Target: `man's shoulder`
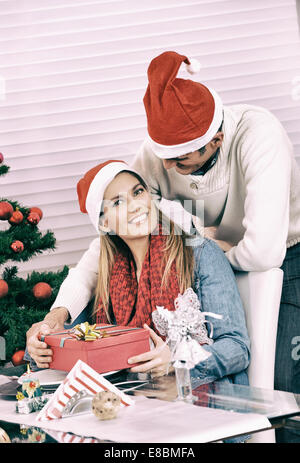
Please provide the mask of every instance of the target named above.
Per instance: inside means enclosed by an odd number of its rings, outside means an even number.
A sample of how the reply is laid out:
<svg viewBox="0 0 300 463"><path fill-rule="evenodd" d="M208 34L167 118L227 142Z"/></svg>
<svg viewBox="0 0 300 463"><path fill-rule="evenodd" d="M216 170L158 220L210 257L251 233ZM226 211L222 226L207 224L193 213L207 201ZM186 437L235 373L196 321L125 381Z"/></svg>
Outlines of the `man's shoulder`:
<svg viewBox="0 0 300 463"><path fill-rule="evenodd" d="M280 122L272 112L266 108L259 106L248 104L237 104L235 105L228 106L228 109L234 113L238 120L238 126L237 130L241 132L245 130L260 130L267 129L267 127L274 128L279 126Z"/></svg>
<svg viewBox="0 0 300 463"><path fill-rule="evenodd" d="M264 157L268 157L273 158L277 152L278 147L285 148L289 153L292 149L291 144L287 133L278 118L267 109L258 106L250 105L235 105L230 107L230 110L233 111L238 122L237 123L233 139L237 154L239 153L242 157L246 154L254 158L260 159L262 154L262 149L264 152Z"/></svg>
<svg viewBox="0 0 300 463"><path fill-rule="evenodd" d="M156 156L151 147L148 137L145 137L145 138L142 143L138 152L138 156L143 156L154 162L158 162L162 161Z"/></svg>
<svg viewBox="0 0 300 463"><path fill-rule="evenodd" d="M146 137L142 142L133 161L133 165L142 163L143 164L147 163L148 164L158 165L161 163L161 159L160 159L156 156L151 148L149 141Z"/></svg>
<svg viewBox="0 0 300 463"><path fill-rule="evenodd" d="M166 173L163 164L162 160L156 156L151 148L149 141L148 142L147 137L142 143L139 149L132 162L132 166L149 180L149 178L160 178L161 176L165 176Z"/></svg>

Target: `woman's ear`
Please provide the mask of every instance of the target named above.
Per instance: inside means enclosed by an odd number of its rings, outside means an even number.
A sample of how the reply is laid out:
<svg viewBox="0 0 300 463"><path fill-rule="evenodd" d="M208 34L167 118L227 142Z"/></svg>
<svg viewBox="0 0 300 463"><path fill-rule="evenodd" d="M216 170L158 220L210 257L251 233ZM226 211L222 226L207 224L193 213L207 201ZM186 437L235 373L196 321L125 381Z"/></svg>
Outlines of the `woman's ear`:
<svg viewBox="0 0 300 463"><path fill-rule="evenodd" d="M111 231L111 230L108 226L107 221L104 216L103 216L99 218L98 229L103 232L106 233L112 232Z"/></svg>

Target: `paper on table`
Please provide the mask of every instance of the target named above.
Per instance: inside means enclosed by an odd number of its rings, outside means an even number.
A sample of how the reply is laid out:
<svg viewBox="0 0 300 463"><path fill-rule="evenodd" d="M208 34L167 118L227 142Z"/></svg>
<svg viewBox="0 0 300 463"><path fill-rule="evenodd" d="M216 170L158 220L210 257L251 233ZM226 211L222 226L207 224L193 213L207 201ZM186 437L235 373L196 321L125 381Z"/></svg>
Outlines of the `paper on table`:
<svg viewBox="0 0 300 463"><path fill-rule="evenodd" d="M51 420L61 418L69 400L76 394L81 391L86 391L90 395L94 395L98 392L105 390L109 390L116 393L121 398L121 407L132 405L134 402L131 398L119 390L119 389L81 360L78 360L72 369L53 395L51 399L47 403L39 413L37 417L37 421Z"/></svg>
<svg viewBox="0 0 300 463"><path fill-rule="evenodd" d="M201 443L210 442L239 434L247 434L272 427L267 418L261 415L250 413L239 413L216 409L196 406L182 402L169 402L137 396L135 400L135 407L122 407L116 419L105 421L100 421L93 414L75 415L68 419L51 420L41 423L36 421L36 413L22 415L15 413L15 402L0 400L0 415L2 420L33 426L42 426L45 431L53 430L74 434L81 437L86 437L121 443Z"/></svg>
<svg viewBox="0 0 300 463"><path fill-rule="evenodd" d="M57 442L62 443L98 443L99 441L100 440L94 438L88 437L77 436L77 435L61 431L47 430L47 434L56 440Z"/></svg>
<svg viewBox="0 0 300 463"><path fill-rule="evenodd" d="M241 434L247 434L272 427L265 416L250 413L243 414L217 409L196 406L182 402L170 402L142 397L137 397L135 407L130 407L123 409L115 420L100 422L95 416L83 415L73 420L68 420L69 424L68 431L78 435L83 428L86 436L92 436L99 439L122 443L202 443L214 441Z"/></svg>

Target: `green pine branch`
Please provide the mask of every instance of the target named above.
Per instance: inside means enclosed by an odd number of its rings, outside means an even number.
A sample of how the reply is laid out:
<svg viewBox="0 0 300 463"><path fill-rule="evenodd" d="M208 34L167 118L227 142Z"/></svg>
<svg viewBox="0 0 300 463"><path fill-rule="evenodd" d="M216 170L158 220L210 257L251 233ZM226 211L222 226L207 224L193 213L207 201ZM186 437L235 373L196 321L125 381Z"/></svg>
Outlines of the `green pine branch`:
<svg viewBox="0 0 300 463"><path fill-rule="evenodd" d="M25 349L26 343L26 333L33 324L43 319L55 300L60 287L67 275L69 270L66 265L60 272L38 272L34 271L24 279L17 276L17 267L6 267L3 272L2 277L7 283L9 288L8 294L0 299L0 336L4 336L7 345L6 354L8 360L16 350ZM33 293L34 286L40 282L44 282L49 284L52 289L52 293L50 297L44 300L37 300Z"/></svg>
<svg viewBox="0 0 300 463"><path fill-rule="evenodd" d="M2 164L4 165L0 165L0 176L3 176L7 174L10 168L9 166Z"/></svg>
<svg viewBox="0 0 300 463"><path fill-rule="evenodd" d="M18 268L15 266L3 268L1 279L5 280L8 285L8 293L0 299L0 336L4 336L6 343L6 361L10 360L15 351L20 350L24 350L26 345L26 333L33 324L41 321L49 310L55 300L60 287L67 275L69 270L66 265L61 271L55 272L38 272L34 271L25 278L18 277ZM23 221L19 224L10 224L8 221L8 227L4 230L0 230L0 265L8 261L19 262L28 260L46 250L55 250L56 240L54 234L48 230L42 234L38 225L28 223L27 218L30 212L30 208L22 206L16 201L8 200L0 197L0 201L6 201L10 203L15 211L18 208L23 215ZM52 289L51 296L43 300L36 299L33 293L33 287L40 282L48 283ZM21 241L24 246L24 250L19 253L14 252L10 245L15 241ZM0 164L0 176L5 175L9 170L8 166Z"/></svg>
<svg viewBox="0 0 300 463"><path fill-rule="evenodd" d="M53 232L47 230L43 236L37 225L28 223L27 218L30 213L30 209L21 206L18 202L5 199L1 197L0 201L6 201L10 203L14 209L18 208L24 217L22 222L19 224L9 224L9 228L0 232L0 265L9 260L16 262L27 261L34 256L39 254L46 250L54 250L56 242ZM21 241L24 246L24 250L18 254L11 248L11 244L16 240Z"/></svg>

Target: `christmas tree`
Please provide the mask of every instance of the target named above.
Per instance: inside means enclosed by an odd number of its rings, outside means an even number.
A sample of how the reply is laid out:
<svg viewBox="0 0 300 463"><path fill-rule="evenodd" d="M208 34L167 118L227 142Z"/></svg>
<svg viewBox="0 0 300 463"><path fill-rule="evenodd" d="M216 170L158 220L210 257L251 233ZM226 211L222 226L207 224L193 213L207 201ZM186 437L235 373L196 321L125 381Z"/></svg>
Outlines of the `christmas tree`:
<svg viewBox="0 0 300 463"><path fill-rule="evenodd" d="M68 274L68 269L66 265L60 272L38 272L34 271L25 278L18 277L18 266L3 266L7 262L24 262L46 250L54 250L56 241L53 232L48 230L43 235L37 226L44 215L39 207L24 207L17 202L0 197L0 219L4 225L0 231L0 340L5 339L6 358L0 358L0 364L12 360L15 365L22 361L23 354L26 344L26 332L32 324L42 320L52 305L62 282ZM0 177L8 173L9 167L3 163L4 157L0 152Z"/></svg>

